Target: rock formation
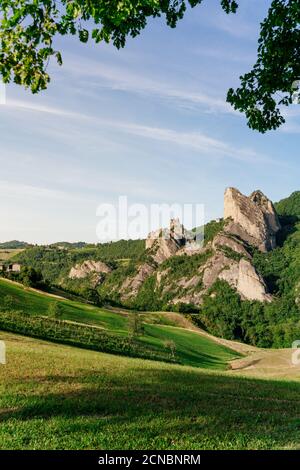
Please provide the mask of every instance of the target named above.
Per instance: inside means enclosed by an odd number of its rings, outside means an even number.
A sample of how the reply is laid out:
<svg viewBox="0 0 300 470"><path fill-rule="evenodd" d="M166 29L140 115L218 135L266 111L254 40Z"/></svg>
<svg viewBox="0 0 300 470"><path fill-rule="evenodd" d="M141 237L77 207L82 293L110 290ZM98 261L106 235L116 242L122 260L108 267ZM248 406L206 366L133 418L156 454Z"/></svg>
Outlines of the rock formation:
<svg viewBox="0 0 300 470"><path fill-rule="evenodd" d="M253 192L249 197L243 195L236 188L229 188L225 191L224 204L224 218L230 220L226 227L226 232L236 235L244 241L262 251L268 251L276 248L276 234L281 228L276 212L272 203L262 192L258 191Z"/></svg>
<svg viewBox="0 0 300 470"><path fill-rule="evenodd" d="M276 235L280 228L280 224L272 202L261 191L255 191L248 198L235 188L229 188L225 191L224 202L224 219L215 224L220 231L215 234L214 238L202 246L196 239L195 231L187 231L178 219L171 219L169 228L158 230L149 234L145 243L145 252L142 257L133 264L131 274L123 276L121 271L117 281L109 284L109 292L117 296L123 304L131 307L148 277L153 276L153 281L146 286L146 291L152 286L159 301L168 306L180 303L200 305L204 296L218 279L226 282L237 291L243 300L267 302L272 300L264 280L257 272L253 263L253 248L258 249L264 252L276 247ZM99 283L104 273L108 273L108 281L110 269L106 264L98 262L88 261L71 269L69 277L73 279L81 279L91 274L97 277Z"/></svg>
<svg viewBox="0 0 300 470"><path fill-rule="evenodd" d="M120 288L121 298L124 302L125 301L134 297L137 295L140 288L146 279L155 271L155 267L147 263L139 265L136 275L132 277L127 278Z"/></svg>
<svg viewBox="0 0 300 470"><path fill-rule="evenodd" d="M232 264L228 270L223 270L219 275L219 279L222 279L228 282L228 284L235 288L240 295L242 299L252 300L256 300L264 302L266 301L268 302L272 300L272 296L267 293L266 285L262 277L258 274L253 266L249 260L242 259L237 263Z"/></svg>
<svg viewBox="0 0 300 470"><path fill-rule="evenodd" d="M238 292L243 300L271 301L272 297L268 294L266 285L263 278L257 273L252 263L252 258L249 245L257 248L262 251L267 251L276 247L276 234L281 228L276 212L272 203L261 191L254 191L249 197L245 196L233 187L225 190L224 203L224 212L225 224L224 231L216 235L212 243L214 253L212 257L206 264L203 271L203 284L207 290L218 279L224 280Z"/></svg>
<svg viewBox="0 0 300 470"><path fill-rule="evenodd" d="M112 270L108 265L100 261L87 260L82 263L78 264L71 268L68 278L73 280L78 279L84 279L91 275L93 283L95 285L99 284L104 277L104 275L110 273Z"/></svg>
<svg viewBox="0 0 300 470"><path fill-rule="evenodd" d="M245 247L242 241L236 238L230 234L220 232L222 233L217 234L213 240L212 245L212 247L216 250L221 247L226 247L243 256L247 258L251 258L251 256Z"/></svg>
<svg viewBox="0 0 300 470"><path fill-rule="evenodd" d="M256 271L252 263L251 246L263 251L272 250L276 245L276 234L280 229L280 224L272 202L260 191L255 191L248 198L234 188L229 188L225 191L224 204L224 216L225 222L223 231L219 232L209 244L203 248L196 246L191 234L187 232L177 219L171 221L169 230L163 229L150 234L146 242L146 246L154 261L158 266L170 257L188 254L209 253L207 261L199 264L197 271L191 271L190 276L186 275L174 283L168 269L158 270L156 274L156 282L159 289L163 283L163 293L174 293L171 303L175 304L179 302L186 303L200 304L203 296L217 280L224 280L239 293L242 299L269 302L272 298L263 279ZM147 276L147 272L152 275L155 269L149 270L142 269L133 281L134 286L141 280L141 272ZM193 246L194 250L189 251L189 246Z"/></svg>
<svg viewBox="0 0 300 470"><path fill-rule="evenodd" d="M188 230L180 223L179 219L171 219L169 229L160 229L149 234L146 240L146 247L153 259L158 264L160 264L167 259L177 254L183 254L185 253L191 255L200 251L201 245L196 240L196 236L194 232Z"/></svg>

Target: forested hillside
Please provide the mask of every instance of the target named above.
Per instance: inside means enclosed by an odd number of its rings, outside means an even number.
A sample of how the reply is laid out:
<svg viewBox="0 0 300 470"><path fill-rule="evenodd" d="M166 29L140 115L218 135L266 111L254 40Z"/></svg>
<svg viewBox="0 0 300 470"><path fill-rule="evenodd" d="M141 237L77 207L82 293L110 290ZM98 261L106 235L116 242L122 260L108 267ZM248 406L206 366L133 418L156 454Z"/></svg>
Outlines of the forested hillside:
<svg viewBox="0 0 300 470"><path fill-rule="evenodd" d="M86 244L74 247L75 244L68 245L59 243L48 246L37 246L27 249L16 257L15 260L26 266L31 267L41 272L45 280L58 285L66 279L72 266L87 259L99 260L110 263L116 267L121 260L136 260L144 251L144 240L120 240L120 241L95 245L90 245Z"/></svg>

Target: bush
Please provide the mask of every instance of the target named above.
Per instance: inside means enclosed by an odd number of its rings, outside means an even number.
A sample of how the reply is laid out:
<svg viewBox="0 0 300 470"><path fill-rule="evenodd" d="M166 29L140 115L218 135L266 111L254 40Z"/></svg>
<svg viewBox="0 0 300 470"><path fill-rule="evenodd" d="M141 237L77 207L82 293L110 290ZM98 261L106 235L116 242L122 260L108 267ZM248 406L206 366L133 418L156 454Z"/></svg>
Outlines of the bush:
<svg viewBox="0 0 300 470"><path fill-rule="evenodd" d="M59 319L62 315L62 310L59 302L57 301L49 304L48 313L49 317L52 318Z"/></svg>

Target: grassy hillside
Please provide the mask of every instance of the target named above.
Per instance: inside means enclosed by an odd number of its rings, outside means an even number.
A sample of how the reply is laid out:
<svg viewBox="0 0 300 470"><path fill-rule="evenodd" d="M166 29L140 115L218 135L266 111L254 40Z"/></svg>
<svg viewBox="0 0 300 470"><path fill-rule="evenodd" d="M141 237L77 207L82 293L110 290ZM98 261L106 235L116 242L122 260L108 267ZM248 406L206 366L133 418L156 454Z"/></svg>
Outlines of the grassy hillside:
<svg viewBox="0 0 300 470"><path fill-rule="evenodd" d="M0 248L0 262L6 262L10 260L12 260L24 250L22 249L20 249Z"/></svg>
<svg viewBox="0 0 300 470"><path fill-rule="evenodd" d="M300 436L299 417L300 408L299 393L299 382L261 380L240 377L227 372L209 372L194 368L114 356L43 342L9 334L0 334L7 344L8 364L0 367L0 449L206 449L299 449Z"/></svg>
<svg viewBox="0 0 300 470"><path fill-rule="evenodd" d="M125 317L93 306L81 303L62 299L25 287L20 284L14 283L0 278L0 308L4 309L9 296L13 302L13 308L16 310L21 310L31 315L47 315L51 304L55 302L59 302L60 307L62 314L62 319L79 322L102 327L121 334L125 332L127 323Z"/></svg>
<svg viewBox="0 0 300 470"><path fill-rule="evenodd" d="M123 337L127 337L132 316L137 314L133 312L119 313L72 301L57 298L2 279L0 283L0 309L7 310L7 304L13 305L14 310L19 310L33 316L45 316L49 315L51 304L59 302L62 319L103 328L107 331ZM173 341L176 346L175 360L180 363L205 368L226 369L229 361L238 356L237 353L194 332L170 326L145 324L145 330L143 335L136 339L147 348L151 347L156 352L165 354L168 349L166 341ZM147 322L147 315L143 314L143 320Z"/></svg>

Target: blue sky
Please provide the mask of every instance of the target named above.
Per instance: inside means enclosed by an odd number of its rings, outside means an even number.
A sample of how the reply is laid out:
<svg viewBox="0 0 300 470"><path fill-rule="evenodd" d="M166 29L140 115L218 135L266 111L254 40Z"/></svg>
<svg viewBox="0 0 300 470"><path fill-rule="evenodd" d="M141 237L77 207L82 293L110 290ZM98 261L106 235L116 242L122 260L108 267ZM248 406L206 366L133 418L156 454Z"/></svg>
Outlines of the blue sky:
<svg viewBox="0 0 300 470"><path fill-rule="evenodd" d="M119 195L127 195L130 202L146 204L155 203L204 203L207 220L222 216L224 188L233 185L247 194L259 188L275 201L299 189L299 152L300 106L292 106L288 112L287 123L281 130L262 135L247 128L245 118L225 103L227 88L238 85L238 76L249 70L255 59L259 26L270 4L270 0L241 0L238 14L227 16L221 9L219 0L209 0L187 13L176 29L169 29L162 20L151 21L140 37L129 40L125 49L119 51L106 44L81 44L74 38L64 38L57 43L63 55L63 68L51 63L52 81L47 91L35 96L14 85L7 86L7 104L0 107L1 148L0 203L1 229L0 240L20 239L32 242L47 243L59 240L96 242L97 206L105 202L115 203Z"/></svg>

